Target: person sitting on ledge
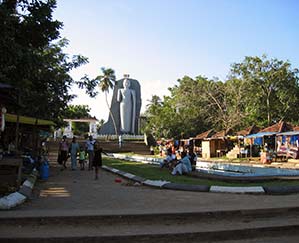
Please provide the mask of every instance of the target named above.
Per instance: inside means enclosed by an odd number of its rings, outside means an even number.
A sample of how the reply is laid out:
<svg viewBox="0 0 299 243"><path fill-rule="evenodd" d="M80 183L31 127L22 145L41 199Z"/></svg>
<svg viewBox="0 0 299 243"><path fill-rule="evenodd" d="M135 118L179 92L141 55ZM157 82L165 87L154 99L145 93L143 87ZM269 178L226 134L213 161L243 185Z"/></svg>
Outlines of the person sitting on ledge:
<svg viewBox="0 0 299 243"><path fill-rule="evenodd" d="M170 174L175 175L178 173L181 175L184 173L190 173L192 170L192 168L190 160L185 151L184 150L181 154L181 158L173 169L172 173Z"/></svg>
<svg viewBox="0 0 299 243"><path fill-rule="evenodd" d="M174 155L174 158L173 155L170 147L167 151L167 157L163 160L164 161L160 163L160 168L165 168L163 167L170 168L172 163L175 159L176 159Z"/></svg>
<svg viewBox="0 0 299 243"><path fill-rule="evenodd" d="M197 156L195 152L194 153L193 148L190 148L188 151L188 156L191 163L192 169L193 172L196 168Z"/></svg>

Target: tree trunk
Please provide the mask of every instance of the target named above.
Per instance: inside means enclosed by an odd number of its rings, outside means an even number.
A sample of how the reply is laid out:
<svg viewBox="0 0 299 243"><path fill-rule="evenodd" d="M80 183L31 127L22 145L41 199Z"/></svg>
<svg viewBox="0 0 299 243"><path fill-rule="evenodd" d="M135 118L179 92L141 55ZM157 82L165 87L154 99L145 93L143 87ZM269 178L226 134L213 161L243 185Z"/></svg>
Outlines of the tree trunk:
<svg viewBox="0 0 299 243"><path fill-rule="evenodd" d="M35 118L34 133L33 142L33 146L34 150L38 155L38 136L39 138L38 133L38 118Z"/></svg>
<svg viewBox="0 0 299 243"><path fill-rule="evenodd" d="M17 152L19 149L19 132L20 128L19 130L20 121L19 123L20 119L20 92L18 89L17 100L17 116L16 125L15 140L15 147Z"/></svg>
<svg viewBox="0 0 299 243"><path fill-rule="evenodd" d="M267 99L267 113L268 127L270 124L271 119L270 114L270 98L268 94Z"/></svg>
<svg viewBox="0 0 299 243"><path fill-rule="evenodd" d="M117 128L116 125L115 120L110 107L108 102L107 93L106 91L105 93L106 103L109 110L109 112L111 116L113 123L115 131L116 136L118 136Z"/></svg>
<svg viewBox="0 0 299 243"><path fill-rule="evenodd" d="M20 131L19 126L20 114L18 113L20 113L18 109L17 114L16 126L15 141L15 147L17 152L19 149L19 129Z"/></svg>

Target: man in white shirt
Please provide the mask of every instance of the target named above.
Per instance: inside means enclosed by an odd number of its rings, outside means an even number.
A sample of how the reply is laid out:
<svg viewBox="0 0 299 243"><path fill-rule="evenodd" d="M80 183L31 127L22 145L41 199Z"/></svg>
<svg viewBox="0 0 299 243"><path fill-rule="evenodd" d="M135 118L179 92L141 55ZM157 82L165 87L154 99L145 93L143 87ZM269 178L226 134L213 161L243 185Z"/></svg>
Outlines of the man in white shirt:
<svg viewBox="0 0 299 243"><path fill-rule="evenodd" d="M89 139L87 140L85 145L89 160L88 170L91 170L92 168L93 161L94 155L94 146L96 142L91 135L90 137L89 135Z"/></svg>

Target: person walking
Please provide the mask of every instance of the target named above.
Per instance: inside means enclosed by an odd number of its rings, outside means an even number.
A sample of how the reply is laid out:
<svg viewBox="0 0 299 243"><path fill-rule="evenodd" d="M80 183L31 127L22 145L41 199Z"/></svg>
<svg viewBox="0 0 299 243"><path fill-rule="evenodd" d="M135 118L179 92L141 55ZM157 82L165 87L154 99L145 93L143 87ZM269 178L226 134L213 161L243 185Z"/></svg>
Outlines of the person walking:
<svg viewBox="0 0 299 243"><path fill-rule="evenodd" d="M71 162L71 168L72 170L76 170L77 168L77 156L80 149L80 147L76 140L76 137L73 137L72 142L70 145L69 152L70 150Z"/></svg>
<svg viewBox="0 0 299 243"><path fill-rule="evenodd" d="M122 137L122 135L119 135L118 139L119 141L119 149L121 149L123 140Z"/></svg>
<svg viewBox="0 0 299 243"><path fill-rule="evenodd" d="M61 170L67 169L66 164L68 157L69 143L68 145L67 137L64 135L61 142L59 144L59 150L58 152L59 160L62 166Z"/></svg>
<svg viewBox="0 0 299 243"><path fill-rule="evenodd" d="M91 135L90 137L89 135L89 139L86 142L86 149L88 156L89 162L88 166L88 170L91 170L92 169L92 165L94 157L94 146L96 142Z"/></svg>
<svg viewBox="0 0 299 243"><path fill-rule="evenodd" d="M98 167L101 166L102 166L102 149L98 144L94 144L94 152L93 165L95 169L95 180L98 180Z"/></svg>

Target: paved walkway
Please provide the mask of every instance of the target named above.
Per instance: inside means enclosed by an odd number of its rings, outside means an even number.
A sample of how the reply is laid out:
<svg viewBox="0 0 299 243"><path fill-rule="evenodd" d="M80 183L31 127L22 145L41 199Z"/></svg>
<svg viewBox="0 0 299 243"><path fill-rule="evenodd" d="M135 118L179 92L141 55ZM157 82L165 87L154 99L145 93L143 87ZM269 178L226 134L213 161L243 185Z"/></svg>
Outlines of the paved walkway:
<svg viewBox="0 0 299 243"><path fill-rule="evenodd" d="M251 195L237 194L194 192L167 190L135 185L130 181L123 179L121 183L114 182L118 176L104 170L100 170L99 180L94 180L94 176L93 171L60 171L59 168L52 166L50 170L51 175L46 182L38 181L34 188L32 198L28 201L14 209L9 211L2 211L0 217L48 216L65 215L91 215L124 214L161 213L180 212L193 212L252 209L293 207L298 207L299 194L274 196L270 195Z"/></svg>

